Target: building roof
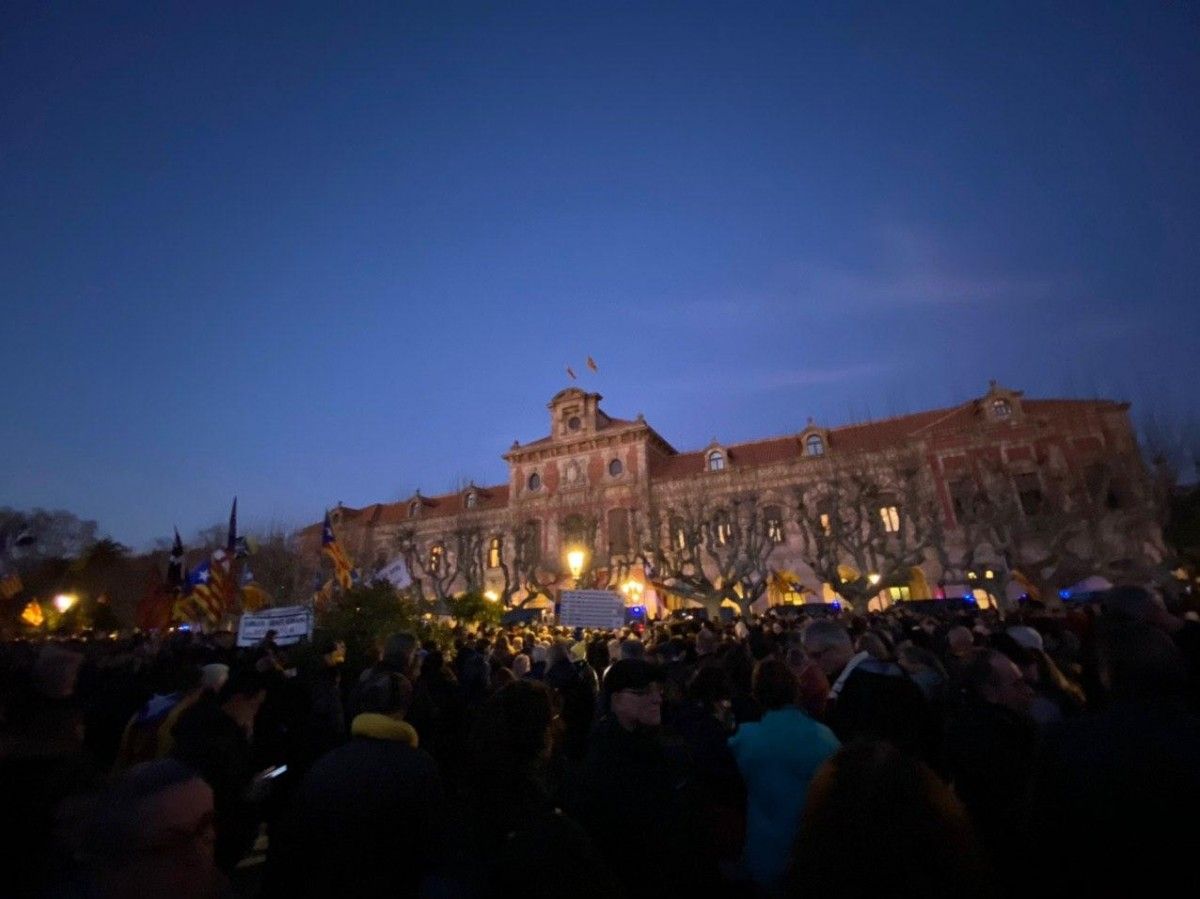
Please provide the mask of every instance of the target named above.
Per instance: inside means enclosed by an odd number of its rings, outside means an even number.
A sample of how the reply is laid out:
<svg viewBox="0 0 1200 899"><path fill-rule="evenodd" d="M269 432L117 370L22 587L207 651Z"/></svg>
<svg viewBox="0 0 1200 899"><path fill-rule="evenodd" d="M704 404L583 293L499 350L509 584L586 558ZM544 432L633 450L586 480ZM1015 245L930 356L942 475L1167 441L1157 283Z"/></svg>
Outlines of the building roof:
<svg viewBox="0 0 1200 899"><path fill-rule="evenodd" d="M827 429L815 429L826 437L830 454L880 451L914 441L976 428L985 412L988 395L954 406ZM340 522L364 525L397 525L410 522L409 507L414 500L421 501L420 519L441 518L466 512L483 512L506 508L510 498L509 484L477 487L431 497L419 495L399 502L373 505L358 509L339 506ZM729 445L716 444L727 453L731 467L750 468L805 458L804 436L813 428L786 435ZM1020 399L1023 417L1037 419L1128 409L1128 404L1110 400L1040 399ZM703 473L708 449L650 456L650 476L657 479L672 479ZM597 431L636 426L645 427L670 451L670 446L640 417L636 420L611 418L601 412L598 416ZM556 438L549 436L514 448L514 452L551 443ZM299 531L301 537L319 535L321 526L318 522ZM465 499L470 490L476 490L479 499L474 509L467 510Z"/></svg>
<svg viewBox="0 0 1200 899"><path fill-rule="evenodd" d="M830 453L876 451L898 446L909 441L958 431L976 426L983 412L983 400L974 399L957 406L892 417L871 422L859 423L828 429L828 449ZM730 465L738 467L754 467L804 458L804 447L800 433L743 443L720 446L728 453ZM1108 400L1021 400L1025 418L1062 415L1099 409L1124 409L1126 405ZM705 470L706 449L652 460L650 473L653 477L667 479L701 473Z"/></svg>

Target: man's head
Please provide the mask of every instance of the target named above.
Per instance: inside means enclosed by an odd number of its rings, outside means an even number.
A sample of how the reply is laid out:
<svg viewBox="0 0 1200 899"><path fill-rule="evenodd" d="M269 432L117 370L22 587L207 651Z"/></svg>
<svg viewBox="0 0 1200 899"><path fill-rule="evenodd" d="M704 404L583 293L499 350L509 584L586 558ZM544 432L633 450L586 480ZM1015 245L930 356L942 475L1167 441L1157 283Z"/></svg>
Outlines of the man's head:
<svg viewBox="0 0 1200 899"><path fill-rule="evenodd" d="M808 659L818 666L831 681L837 677L853 655L853 646L849 633L843 625L836 621L825 619L818 619L809 623L803 634L803 644L805 653Z"/></svg>
<svg viewBox="0 0 1200 899"><path fill-rule="evenodd" d="M266 681L260 673L252 669L234 669L218 694L218 701L224 711L249 733L253 730L254 719L266 696Z"/></svg>
<svg viewBox="0 0 1200 899"><path fill-rule="evenodd" d="M207 897L219 894L221 879L214 866L214 810L212 789L190 769L175 760L165 759L140 764L128 770L99 797L83 849L100 895L112 897L138 897L155 895L187 897Z"/></svg>
<svg viewBox="0 0 1200 899"><path fill-rule="evenodd" d="M752 676L752 695L764 711L770 711L798 704L799 683L795 675L786 663L769 657L757 663Z"/></svg>
<svg viewBox="0 0 1200 899"><path fill-rule="evenodd" d="M664 675L659 667L643 660L626 659L616 662L608 671L604 680L603 691L610 711L624 730L633 730L643 727L658 727L661 723L662 694Z"/></svg>
<svg viewBox="0 0 1200 899"><path fill-rule="evenodd" d="M969 628L959 625L951 628L947 634L948 651L954 656L962 658L968 655L974 648L974 636Z"/></svg>
<svg viewBox="0 0 1200 899"><path fill-rule="evenodd" d="M403 720L411 704L414 690L411 682L404 676L392 671L383 671L371 675L362 685L360 697L360 707L362 712L386 715L397 720Z"/></svg>
<svg viewBox="0 0 1200 899"><path fill-rule="evenodd" d="M964 676L964 685L973 696L984 702L1002 706L1020 714L1026 714L1034 696L1032 689L1015 663L1007 656L997 650L979 649L970 654Z"/></svg>
<svg viewBox="0 0 1200 899"><path fill-rule="evenodd" d="M407 675L412 671L415 654L419 644L417 639L412 633L400 632L389 636L382 650L380 662L381 666L401 674Z"/></svg>

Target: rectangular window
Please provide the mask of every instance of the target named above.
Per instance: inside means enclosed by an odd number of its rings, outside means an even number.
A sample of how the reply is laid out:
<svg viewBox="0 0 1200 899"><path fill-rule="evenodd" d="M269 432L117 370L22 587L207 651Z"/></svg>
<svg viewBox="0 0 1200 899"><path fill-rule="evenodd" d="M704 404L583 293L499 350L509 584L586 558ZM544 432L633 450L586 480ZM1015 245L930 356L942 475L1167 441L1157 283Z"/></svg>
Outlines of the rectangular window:
<svg viewBox="0 0 1200 899"><path fill-rule="evenodd" d="M974 507L975 493L975 486L972 480L968 478L961 478L950 483L949 488L954 515L957 520L961 521L970 514Z"/></svg>
<svg viewBox="0 0 1200 899"><path fill-rule="evenodd" d="M1014 481L1023 512L1027 515L1039 515L1043 509L1043 495L1039 475L1035 472L1015 475Z"/></svg>
<svg viewBox="0 0 1200 899"><path fill-rule="evenodd" d="M764 511L765 532L768 538L771 542L776 544L783 543L785 539L784 529L781 509L777 506L768 506Z"/></svg>
<svg viewBox="0 0 1200 899"><path fill-rule="evenodd" d="M880 507L880 517L886 533L897 533L900 529L900 515L898 507L893 505Z"/></svg>
<svg viewBox="0 0 1200 899"><path fill-rule="evenodd" d="M627 509L614 509L609 511L607 515L608 537L610 551L615 554L627 554L630 550L629 518Z"/></svg>
<svg viewBox="0 0 1200 899"><path fill-rule="evenodd" d="M673 515L670 522L671 539L677 549L682 550L687 548L687 534L685 524L682 518Z"/></svg>
<svg viewBox="0 0 1200 899"><path fill-rule="evenodd" d="M907 601L911 599L911 589L907 586L900 586L896 587L891 587L887 590L892 601Z"/></svg>

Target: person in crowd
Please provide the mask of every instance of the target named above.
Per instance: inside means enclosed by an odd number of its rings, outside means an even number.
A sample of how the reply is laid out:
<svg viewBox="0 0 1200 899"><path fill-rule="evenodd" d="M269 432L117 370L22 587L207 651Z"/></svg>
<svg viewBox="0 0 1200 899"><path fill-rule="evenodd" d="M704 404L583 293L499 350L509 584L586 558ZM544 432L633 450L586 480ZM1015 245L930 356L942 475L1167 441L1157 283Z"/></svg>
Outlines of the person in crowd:
<svg viewBox="0 0 1200 899"><path fill-rule="evenodd" d="M174 729L180 717L197 702L203 698L219 693L228 679L230 669L227 664L216 662L201 665L198 687L183 696L181 700L173 706L166 715L158 729L156 758L165 758L171 756L174 748Z"/></svg>
<svg viewBox="0 0 1200 899"><path fill-rule="evenodd" d="M188 708L201 694L200 670L196 666L176 664L172 661L163 661L155 673L156 691L129 720L123 733L114 766L114 774L136 764L159 757L160 735L169 718L173 725L179 716L171 714L185 702Z"/></svg>
<svg viewBox="0 0 1200 899"><path fill-rule="evenodd" d="M1189 702L1193 711L1200 713L1200 622L1170 613L1160 596L1140 587L1124 586L1111 589L1102 597L1102 605L1106 619L1119 622L1140 622L1156 628L1169 636L1180 651L1188 670L1188 686Z"/></svg>
<svg viewBox="0 0 1200 899"><path fill-rule="evenodd" d="M1033 831L1055 834L1055 862L1045 872L1042 895L1149 895L1174 891L1194 877L1194 816L1200 805L1200 719L1189 707L1189 672L1183 654L1164 628L1142 621L1119 619L1102 627L1097 636L1098 675L1105 693L1085 713L1047 730L1035 770Z"/></svg>
<svg viewBox="0 0 1200 899"><path fill-rule="evenodd" d="M1034 757L1036 748L1036 728L1028 712L1035 694L1012 659L995 649L978 649L973 652L964 670L964 702L952 715L946 732L945 770L955 791L970 813L979 835L997 868L1013 859L1027 824ZM1016 872L1000 871L1007 876Z"/></svg>
<svg viewBox="0 0 1200 899"><path fill-rule="evenodd" d="M586 828L606 862L618 877L620 892L631 897L658 897L674 891L699 891L711 886L717 874L714 860L696 858L694 823L684 815L679 792L684 782L683 771L669 758L660 733L663 674L660 668L644 660L625 660L614 662L604 677L602 697L603 714L592 733L571 811ZM654 865L629 864L630 837L653 845Z"/></svg>
<svg viewBox="0 0 1200 899"><path fill-rule="evenodd" d="M728 742L745 785L747 797L746 834L743 862L746 873L763 890L774 893L783 877L810 781L821 764L839 748L839 742L830 729L807 716L798 706L799 685L789 666L775 659L765 659L754 666L753 693L764 714L760 721L742 724Z"/></svg>
<svg viewBox="0 0 1200 899"><path fill-rule="evenodd" d="M819 769L809 788L782 894L789 896L818 896L824 899L874 899L881 896L921 899L936 896L979 896L991 899L999 896L967 813L952 791L923 763L886 742L863 740L843 747Z"/></svg>
<svg viewBox="0 0 1200 899"><path fill-rule="evenodd" d="M469 878L472 894L484 897L522 896L535 899L568 895L606 899L616 894L616 883L585 830L556 806L550 795L546 769L554 748L557 702L550 688L534 680L516 681L497 690L481 708L468 740L467 819L472 824L469 840L474 867Z"/></svg>
<svg viewBox="0 0 1200 899"><path fill-rule="evenodd" d="M64 896L76 895L102 899L138 899L161 896L182 899L215 899L226 894L228 883L215 866L214 796L211 787L190 768L175 759L158 759L131 766L96 798L75 852L80 868L77 883L59 883L53 892Z"/></svg>
<svg viewBox="0 0 1200 899"><path fill-rule="evenodd" d="M803 634L803 645L808 658L821 668L831 685L826 704L825 721L843 743L865 737L889 740L902 749L932 761L937 755L937 735L935 726L921 690L897 664L876 659L867 651L854 652L849 632L841 623L831 619L818 619L809 623Z"/></svg>
<svg viewBox="0 0 1200 899"><path fill-rule="evenodd" d="M696 671L687 685L686 696L671 721L671 733L686 746L689 765L688 780L693 802L709 836L708 844L719 858L733 860L740 853L744 831L745 786L728 742L735 729L729 678L720 666L707 666Z"/></svg>
<svg viewBox="0 0 1200 899"><path fill-rule="evenodd" d="M28 692L6 706L3 727L0 731L0 794L4 817L9 823L5 846L6 855L19 863L6 866L4 885L14 895L38 895L44 888L46 877L56 868L63 802L94 789L102 775L101 766L84 749L83 711L77 697L77 681L85 656L69 648L47 643L36 650L26 687Z"/></svg>
<svg viewBox="0 0 1200 899"><path fill-rule="evenodd" d="M216 838L215 855L218 868L229 873L251 848L258 831L259 811L250 787L255 775L252 741L255 717L266 696L264 676L252 668L233 671L220 693L197 702L181 716L174 730L174 757L193 768L213 789L216 817Z"/></svg>
<svg viewBox="0 0 1200 899"><path fill-rule="evenodd" d="M417 732L404 719L413 697L413 687L406 677L394 671L379 670L360 685L360 712L351 723L351 740L327 753L312 766L297 790L291 811L273 839L268 862L267 896L326 895L373 895L416 896L423 880L438 869L445 798L435 761L420 749Z"/></svg>
<svg viewBox="0 0 1200 899"><path fill-rule="evenodd" d="M346 653L345 643L326 636L318 639L314 646L316 658L312 667L304 673L303 686L307 692L306 703L307 713L302 728L305 746L301 752L306 765L346 740L346 721L342 695L341 671L345 661Z"/></svg>
<svg viewBox="0 0 1200 899"><path fill-rule="evenodd" d="M593 723L597 696L594 679L590 676L590 672L576 665L572 659L570 642L564 638L557 638L551 645L548 656L549 665L543 681L557 693L563 723L563 753L573 761L580 761L586 752L588 735Z"/></svg>

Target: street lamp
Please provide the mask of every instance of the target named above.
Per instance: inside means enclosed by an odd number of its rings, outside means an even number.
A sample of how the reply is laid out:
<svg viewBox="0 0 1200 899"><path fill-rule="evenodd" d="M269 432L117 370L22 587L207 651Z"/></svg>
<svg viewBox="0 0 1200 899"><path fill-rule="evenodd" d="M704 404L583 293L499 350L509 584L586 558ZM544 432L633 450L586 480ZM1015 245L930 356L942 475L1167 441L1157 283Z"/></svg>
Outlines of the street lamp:
<svg viewBox="0 0 1200 899"><path fill-rule="evenodd" d="M868 581L872 586L876 585L880 582L881 578L879 574L875 573L871 573L868 577Z"/></svg>
<svg viewBox="0 0 1200 899"><path fill-rule="evenodd" d="M627 605L634 606L640 606L644 589L644 585L639 581L633 579L629 579L621 585L622 592L626 595L627 601Z"/></svg>
<svg viewBox="0 0 1200 899"><path fill-rule="evenodd" d="M575 547L568 550L566 555L568 568L572 577L577 581L581 577L584 567L586 555L584 550L579 547Z"/></svg>
<svg viewBox="0 0 1200 899"><path fill-rule="evenodd" d="M483 593L485 599L491 602L495 602L500 598L497 592L493 590L488 590Z"/></svg>
<svg viewBox="0 0 1200 899"><path fill-rule="evenodd" d="M61 613L66 613L70 608L74 606L77 601L77 595L66 593L61 593L56 596L54 600L54 604L57 610Z"/></svg>

